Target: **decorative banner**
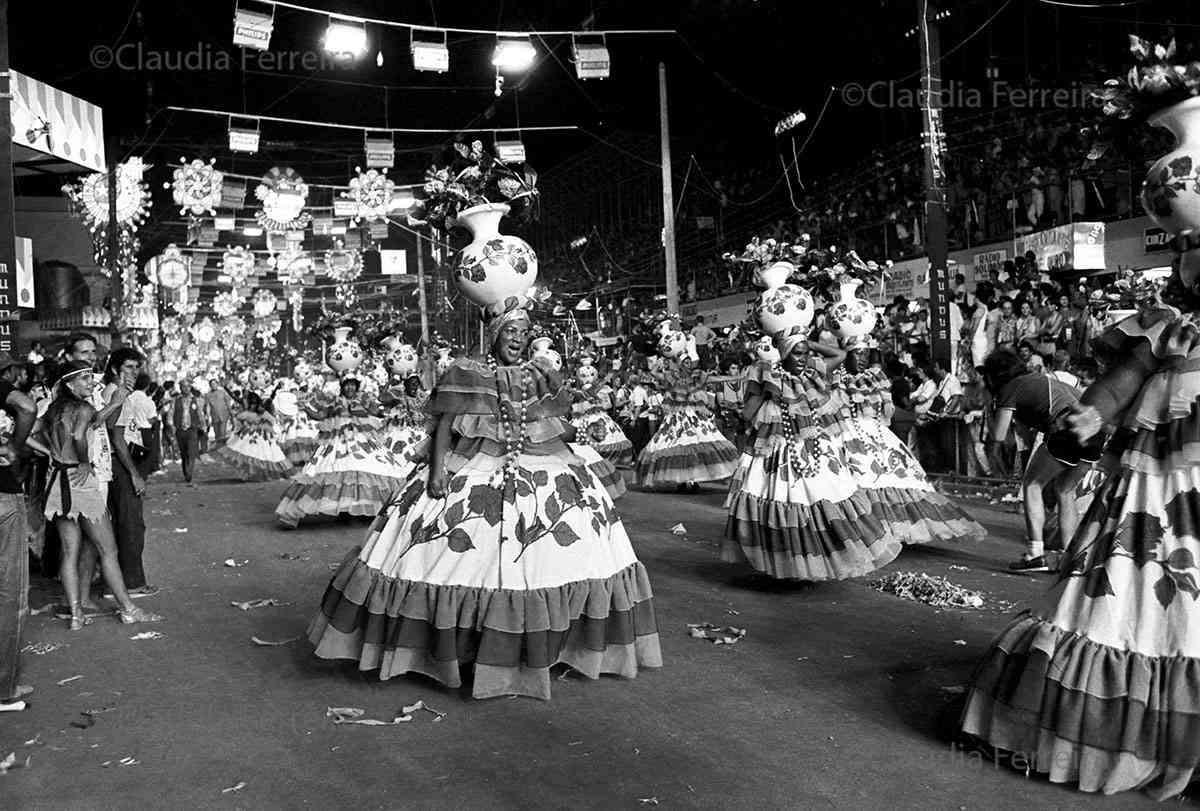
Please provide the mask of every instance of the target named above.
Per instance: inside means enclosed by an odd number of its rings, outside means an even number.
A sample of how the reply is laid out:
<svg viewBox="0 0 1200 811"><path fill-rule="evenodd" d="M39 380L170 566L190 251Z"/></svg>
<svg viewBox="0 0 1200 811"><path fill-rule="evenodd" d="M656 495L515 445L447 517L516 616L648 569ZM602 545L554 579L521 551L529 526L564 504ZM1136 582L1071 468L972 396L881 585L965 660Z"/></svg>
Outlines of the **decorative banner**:
<svg viewBox="0 0 1200 811"><path fill-rule="evenodd" d="M366 137L365 142L365 163L370 168L393 168L395 151L393 142L391 138L376 138Z"/></svg>
<svg viewBox="0 0 1200 811"><path fill-rule="evenodd" d="M230 276L232 287L241 287L254 269L254 256L244 246L235 246L226 251L223 255L222 264L222 269L224 273Z"/></svg>
<svg viewBox="0 0 1200 811"><path fill-rule="evenodd" d="M18 236L16 240L16 269L15 278L17 306L21 308L35 308L34 264L32 239Z"/></svg>
<svg viewBox="0 0 1200 811"><path fill-rule="evenodd" d="M1008 252L1006 248L974 254L972 264L974 271L974 280L989 280L991 272L1001 270L1005 261L1009 259Z"/></svg>
<svg viewBox="0 0 1200 811"><path fill-rule="evenodd" d="M213 312L220 318L226 318L235 314L243 303L244 299L232 291L222 291L214 296L212 303Z"/></svg>
<svg viewBox="0 0 1200 811"><path fill-rule="evenodd" d="M101 108L10 69L10 114L13 143L101 173L107 170L104 146L103 116Z"/></svg>
<svg viewBox="0 0 1200 811"><path fill-rule="evenodd" d="M242 208L245 202L246 186L245 181L237 179L227 179L223 181L221 188L221 196L219 206L222 208Z"/></svg>
<svg viewBox="0 0 1200 811"><path fill-rule="evenodd" d="M190 257L185 257L174 243L169 243L157 259L154 277L160 286L168 290L175 290L188 284L191 276Z"/></svg>
<svg viewBox="0 0 1200 811"><path fill-rule="evenodd" d="M406 250L379 250L381 261L381 273L384 275L407 275L408 270Z"/></svg>
<svg viewBox="0 0 1200 811"><path fill-rule="evenodd" d="M389 235L389 227L387 222L371 222L368 228L368 232L372 240L379 241L387 239Z"/></svg>
<svg viewBox="0 0 1200 811"><path fill-rule="evenodd" d="M263 228L276 233L305 228L311 222L312 216L302 210L306 204L309 190L302 177L290 167L284 168L274 167L265 175L255 191L256 198L262 202L262 209L256 213L256 219Z"/></svg>
<svg viewBox="0 0 1200 811"><path fill-rule="evenodd" d="M274 293L269 290L263 289L259 289L253 294L252 301L252 307L255 317L260 319L268 317L275 312L278 299Z"/></svg>
<svg viewBox="0 0 1200 811"><path fill-rule="evenodd" d="M216 208L222 204L224 174L214 169L215 158L206 163L197 158L189 163L184 158L180 158L181 167L174 170L172 183L164 184L164 188L173 188L173 197L175 204L180 206L180 214L190 213L194 215L215 214Z"/></svg>

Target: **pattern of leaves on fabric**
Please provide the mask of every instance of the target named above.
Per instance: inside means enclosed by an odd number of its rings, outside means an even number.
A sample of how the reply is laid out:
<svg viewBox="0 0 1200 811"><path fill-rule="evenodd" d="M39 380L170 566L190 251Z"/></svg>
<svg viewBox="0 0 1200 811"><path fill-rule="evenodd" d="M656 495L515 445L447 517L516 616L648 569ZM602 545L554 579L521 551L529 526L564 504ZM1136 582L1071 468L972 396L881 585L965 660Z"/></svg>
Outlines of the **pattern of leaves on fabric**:
<svg viewBox="0 0 1200 811"><path fill-rule="evenodd" d="M484 484L473 486L468 495L467 507L471 513L481 516L489 526L495 526L499 524L503 513L503 500L502 493L494 487Z"/></svg>

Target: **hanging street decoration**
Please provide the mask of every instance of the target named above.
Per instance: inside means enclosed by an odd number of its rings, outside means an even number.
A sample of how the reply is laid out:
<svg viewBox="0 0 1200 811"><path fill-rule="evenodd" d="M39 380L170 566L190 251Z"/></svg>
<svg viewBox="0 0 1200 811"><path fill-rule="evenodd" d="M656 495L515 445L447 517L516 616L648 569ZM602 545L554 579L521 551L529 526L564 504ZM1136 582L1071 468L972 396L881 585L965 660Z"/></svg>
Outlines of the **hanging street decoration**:
<svg viewBox="0 0 1200 811"><path fill-rule="evenodd" d="M343 192L342 197L353 201L355 207L354 220L358 222L377 220L385 220L395 192L395 184L386 175L387 170L368 169L365 173L360 167L356 167L356 176L349 180L349 192Z"/></svg>
<svg viewBox="0 0 1200 811"><path fill-rule="evenodd" d="M213 322L210 318L206 317L199 322L193 325L190 330L193 339L199 344L208 344L214 341L216 334L216 329Z"/></svg>
<svg viewBox="0 0 1200 811"><path fill-rule="evenodd" d="M117 266L123 268L131 264L136 266L139 243L135 235L137 228L144 222L149 210L150 196L149 188L142 178L146 167L139 158L133 158L116 166L116 212L118 254L116 258ZM92 173L77 183L66 184L61 188L70 201L74 211L91 231L93 246L93 257L103 275L110 276L109 235L109 173Z"/></svg>
<svg viewBox="0 0 1200 811"><path fill-rule="evenodd" d="M286 285L298 285L303 283L304 276L312 270L312 258L304 251L290 247L271 257L269 263L275 270L277 277Z"/></svg>
<svg viewBox="0 0 1200 811"><path fill-rule="evenodd" d="M266 318L275 312L278 300L276 295L272 291L265 289L260 289L255 291L252 297L252 305L254 316L261 319Z"/></svg>
<svg viewBox="0 0 1200 811"><path fill-rule="evenodd" d="M158 259L156 270L157 282L161 287L167 290L176 290L188 284L190 280L190 257L184 256L175 243L169 243Z"/></svg>
<svg viewBox="0 0 1200 811"><path fill-rule="evenodd" d="M226 318L234 315L245 300L232 291L222 291L214 296L212 303L212 310L219 318Z"/></svg>
<svg viewBox="0 0 1200 811"><path fill-rule="evenodd" d="M234 288L242 287L254 269L254 255L244 246L234 246L225 251L222 258L222 271L230 277L230 282Z"/></svg>
<svg viewBox="0 0 1200 811"><path fill-rule="evenodd" d="M293 230L303 230L311 221L311 215L303 211L309 192L309 188L301 176L290 167L284 168L274 167L265 175L255 191L256 198L262 202L262 209L256 213L256 219L260 226L273 233L282 233Z"/></svg>
<svg viewBox="0 0 1200 811"><path fill-rule="evenodd" d="M335 288L335 299L343 308L352 308L357 302L357 293L354 285L347 283L339 283Z"/></svg>
<svg viewBox="0 0 1200 811"><path fill-rule="evenodd" d="M180 158L181 167L174 170L172 183L164 184L164 188L172 188L174 203L179 206L181 214L189 213L193 215L214 214L222 201L224 174L214 168L215 159L211 159L207 164L197 158L189 163L185 158Z"/></svg>

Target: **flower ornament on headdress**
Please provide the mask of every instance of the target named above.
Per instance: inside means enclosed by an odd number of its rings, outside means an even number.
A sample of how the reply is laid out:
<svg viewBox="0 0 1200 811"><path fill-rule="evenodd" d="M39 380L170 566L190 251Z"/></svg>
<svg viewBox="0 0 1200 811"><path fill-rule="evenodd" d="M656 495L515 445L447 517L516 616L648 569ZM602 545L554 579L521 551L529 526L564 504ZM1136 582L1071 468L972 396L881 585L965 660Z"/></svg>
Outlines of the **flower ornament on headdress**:
<svg viewBox="0 0 1200 811"><path fill-rule="evenodd" d="M528 300L524 295L518 296L509 296L503 301L486 305L483 310L486 321L486 328L490 346L495 343L501 331L506 325L518 322L522 322L528 325L531 321L528 309Z"/></svg>

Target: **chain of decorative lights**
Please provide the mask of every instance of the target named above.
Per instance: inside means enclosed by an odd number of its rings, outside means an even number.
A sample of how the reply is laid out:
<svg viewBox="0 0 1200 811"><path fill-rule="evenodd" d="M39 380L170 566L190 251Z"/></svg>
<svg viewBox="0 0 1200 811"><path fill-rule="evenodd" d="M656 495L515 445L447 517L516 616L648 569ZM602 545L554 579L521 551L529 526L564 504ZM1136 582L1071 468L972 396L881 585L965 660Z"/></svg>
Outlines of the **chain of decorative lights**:
<svg viewBox="0 0 1200 811"><path fill-rule="evenodd" d="M262 182L256 187L255 196L262 202L262 209L256 213L256 219L260 226L273 233L282 233L305 228L312 220L311 215L303 211L308 196L309 188L301 176L289 167L284 168L274 167L262 177Z"/></svg>
<svg viewBox="0 0 1200 811"><path fill-rule="evenodd" d="M395 190L395 183L388 178L385 170L370 169L365 172L359 167L355 167L356 176L350 179L348 192L342 193L342 197L353 201L355 205L354 221L359 222L370 220L386 220Z"/></svg>
<svg viewBox="0 0 1200 811"><path fill-rule="evenodd" d="M151 199L148 185L143 182L143 173L149 166L143 164L140 158L133 158L116 166L116 205L115 218L118 230L116 265L123 270L131 265L136 266L140 244L134 233L147 217ZM102 274L110 276L109 217L109 173L92 173L77 183L66 184L61 188L70 201L75 212L90 230L93 244L93 257Z"/></svg>
<svg viewBox="0 0 1200 811"><path fill-rule="evenodd" d="M354 249L346 249L340 246L324 253L325 273L338 284L348 284L358 279L362 272L362 260L361 253Z"/></svg>
<svg viewBox="0 0 1200 811"><path fill-rule="evenodd" d="M214 214L221 202L224 174L214 168L215 158L206 163L198 158L189 163L185 158L180 158L181 167L174 170L172 183L165 183L163 187L173 189L173 197L175 204L180 206L180 214L190 213L193 215Z"/></svg>

